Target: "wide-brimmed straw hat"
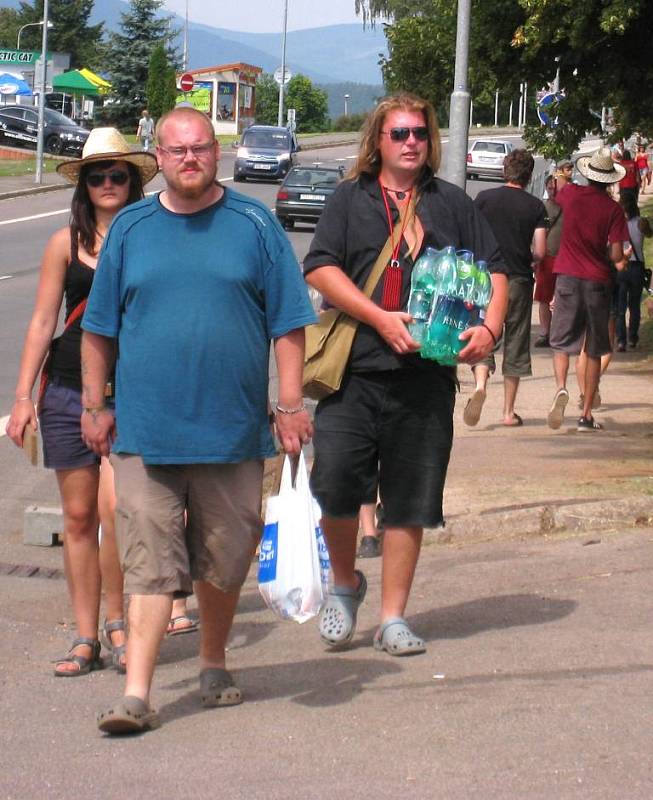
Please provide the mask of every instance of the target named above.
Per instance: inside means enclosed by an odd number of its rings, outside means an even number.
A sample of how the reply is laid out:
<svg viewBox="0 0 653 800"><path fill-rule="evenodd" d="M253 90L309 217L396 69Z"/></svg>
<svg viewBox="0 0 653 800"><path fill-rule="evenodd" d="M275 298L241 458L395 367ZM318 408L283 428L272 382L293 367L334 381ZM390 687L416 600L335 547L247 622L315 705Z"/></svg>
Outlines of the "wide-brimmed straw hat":
<svg viewBox="0 0 653 800"><path fill-rule="evenodd" d="M64 162L57 167L57 172L62 175L73 184L77 184L82 167L87 164L98 161L117 160L127 161L135 166L139 170L143 185L149 182L158 172L158 164L155 156L151 153L139 151L132 151L129 144L119 131L111 127L101 127L92 129L84 146L81 159Z"/></svg>
<svg viewBox="0 0 653 800"><path fill-rule="evenodd" d="M614 162L612 158L610 147L602 147L590 156L581 157L576 161L576 165L579 171L583 176L592 181L608 184L618 182L625 176L626 172L625 168L619 164Z"/></svg>

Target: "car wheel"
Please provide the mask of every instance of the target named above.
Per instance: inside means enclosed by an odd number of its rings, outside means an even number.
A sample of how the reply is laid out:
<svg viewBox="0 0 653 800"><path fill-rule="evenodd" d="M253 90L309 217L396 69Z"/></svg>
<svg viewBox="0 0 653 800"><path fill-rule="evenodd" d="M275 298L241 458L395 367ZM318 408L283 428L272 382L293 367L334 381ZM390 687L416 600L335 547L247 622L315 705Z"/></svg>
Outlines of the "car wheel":
<svg viewBox="0 0 653 800"><path fill-rule="evenodd" d="M45 142L45 149L48 153L56 155L60 154L62 150L62 143L58 135L53 135L49 136Z"/></svg>

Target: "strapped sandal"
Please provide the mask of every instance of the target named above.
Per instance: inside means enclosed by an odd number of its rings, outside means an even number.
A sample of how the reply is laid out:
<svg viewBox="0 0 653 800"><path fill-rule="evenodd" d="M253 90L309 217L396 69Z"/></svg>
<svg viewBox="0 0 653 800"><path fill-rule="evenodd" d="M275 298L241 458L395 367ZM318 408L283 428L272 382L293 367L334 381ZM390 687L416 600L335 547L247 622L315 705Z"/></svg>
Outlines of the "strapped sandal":
<svg viewBox="0 0 653 800"><path fill-rule="evenodd" d="M195 632L199 629L199 622L186 615L179 615L181 616L172 617L169 621L166 631L167 636L171 636L182 635Z"/></svg>
<svg viewBox="0 0 653 800"><path fill-rule="evenodd" d="M353 589L349 587L333 586L328 596L320 617L319 628L320 637L324 643L332 647L338 647L348 644L354 636L358 609L364 598L367 590L367 582L363 573L359 570L354 570L359 579L358 589Z"/></svg>
<svg viewBox="0 0 653 800"><path fill-rule="evenodd" d="M108 651L112 653L112 666L121 674L126 674L126 664L125 660L126 650L126 644L118 645L113 644L111 638L111 633L118 631L125 631L125 626L124 619L117 619L110 622L105 619L101 639L104 646Z"/></svg>
<svg viewBox="0 0 653 800"><path fill-rule="evenodd" d="M386 620L379 628L374 638L373 646L376 650L384 651L394 656L404 656L420 654L427 650L424 641L412 632L403 618L396 617Z"/></svg>
<svg viewBox="0 0 653 800"><path fill-rule="evenodd" d="M133 696L125 696L105 712L100 712L97 717L97 724L100 731L116 735L138 733L154 729L160 727L160 720L158 714L154 711L140 698Z"/></svg>
<svg viewBox="0 0 653 800"><path fill-rule="evenodd" d="M73 641L72 645L66 657L54 660L55 665L73 664L77 666L77 670L65 670L59 669L57 665L54 670L55 677L76 677L87 674L92 671L104 668L104 662L100 656L101 646L100 642L96 639L85 637L79 637ZM92 654L90 658L73 653L74 649L82 644L91 647Z"/></svg>
<svg viewBox="0 0 653 800"><path fill-rule="evenodd" d="M220 668L206 668L200 672L200 688L202 705L207 708L215 707L236 705L242 703L242 696L240 690L236 685L231 674L228 670Z"/></svg>

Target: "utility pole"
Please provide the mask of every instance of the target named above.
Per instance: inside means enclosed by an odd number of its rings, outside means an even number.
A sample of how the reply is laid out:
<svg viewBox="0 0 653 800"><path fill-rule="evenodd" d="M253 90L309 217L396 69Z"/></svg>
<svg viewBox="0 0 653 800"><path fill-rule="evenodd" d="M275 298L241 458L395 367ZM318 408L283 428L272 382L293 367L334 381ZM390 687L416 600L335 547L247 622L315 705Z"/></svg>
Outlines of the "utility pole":
<svg viewBox="0 0 653 800"><path fill-rule="evenodd" d="M188 0L186 0L185 5L185 24L184 28L183 49L183 70L185 73L188 68L188 46L189 42L188 33L188 26L189 22L188 11Z"/></svg>
<svg viewBox="0 0 653 800"><path fill-rule="evenodd" d="M279 90L278 121L278 125L280 128L283 124L283 112L285 87L286 65L286 48L287 24L288 0L284 0L283 30L282 49L281 80Z"/></svg>
<svg viewBox="0 0 653 800"><path fill-rule="evenodd" d="M38 105L38 123L36 164L35 175L35 183L40 184L43 182L43 177L44 127L45 96L47 85L47 49L48 27L49 0L44 0L43 11L42 46L41 56L42 64L42 78L39 92Z"/></svg>
<svg viewBox="0 0 653 800"><path fill-rule="evenodd" d="M495 105L494 126L498 128L498 122L499 100L499 90L496 90L495 95Z"/></svg>
<svg viewBox="0 0 653 800"><path fill-rule="evenodd" d="M454 88L450 101L448 158L445 170L445 177L452 183L464 189L466 184L466 160L470 119L470 95L468 89L468 64L471 0L459 0L458 4Z"/></svg>

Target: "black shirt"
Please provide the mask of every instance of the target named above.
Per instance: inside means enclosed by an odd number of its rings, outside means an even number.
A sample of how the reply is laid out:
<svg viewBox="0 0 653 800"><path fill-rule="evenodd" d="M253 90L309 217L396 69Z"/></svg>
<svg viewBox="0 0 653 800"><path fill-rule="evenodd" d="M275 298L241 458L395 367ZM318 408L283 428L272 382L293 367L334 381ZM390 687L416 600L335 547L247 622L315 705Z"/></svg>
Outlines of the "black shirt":
<svg viewBox="0 0 653 800"><path fill-rule="evenodd" d="M377 178L364 174L357 179L343 181L330 198L318 223L304 266L304 275L322 266L339 266L358 288L362 290L375 262L389 235L387 215ZM422 251L429 246L439 249L449 246L473 251L476 260L482 259L488 262L490 272L506 272L495 238L486 221L463 190L438 178L428 177L420 185L416 214L424 230ZM403 356L394 352L372 327L359 323L349 366L350 371L376 371L402 368L443 369L436 362L420 358L417 354ZM401 304L405 310L409 299L411 273L414 261L407 253L407 244L403 239L399 258L403 270ZM371 298L380 306L383 287L382 276ZM389 197L394 223L399 218L399 212Z"/></svg>
<svg viewBox="0 0 653 800"><path fill-rule="evenodd" d="M507 272L508 276L521 276L533 279L531 245L534 233L537 228L546 228L547 213L542 201L531 195L524 190L505 186L479 192L474 202L476 206L483 214L488 221L500 246L502 255L508 268Z"/></svg>

